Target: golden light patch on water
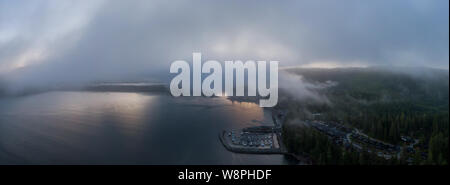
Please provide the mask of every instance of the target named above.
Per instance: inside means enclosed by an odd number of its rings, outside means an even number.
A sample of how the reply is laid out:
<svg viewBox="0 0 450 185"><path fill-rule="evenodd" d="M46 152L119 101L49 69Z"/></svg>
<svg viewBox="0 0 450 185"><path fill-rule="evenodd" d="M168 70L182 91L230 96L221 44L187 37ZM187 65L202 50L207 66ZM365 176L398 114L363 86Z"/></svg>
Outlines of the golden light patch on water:
<svg viewBox="0 0 450 185"><path fill-rule="evenodd" d="M145 123L145 119L150 116L152 112L151 109L154 108L151 104L155 97L136 93L112 92L114 93L81 92L83 93L75 92L66 92L71 93L70 98L65 98L57 99L60 101L53 108L60 110L60 114L64 115L65 118L73 118L73 120L78 120L83 119L79 122L90 123L104 123L113 124L120 123L120 125L113 125L119 127L118 131L124 134L131 134L137 132Z"/></svg>
<svg viewBox="0 0 450 185"><path fill-rule="evenodd" d="M236 126L236 128L240 128L250 126L254 126L258 124L254 123L255 120L262 121L264 120L264 109L258 106L260 105L255 103L249 102L242 102L227 100L229 104L233 105L230 110L226 112L230 115L227 115L234 118L232 119L237 120L237 122L232 124Z"/></svg>

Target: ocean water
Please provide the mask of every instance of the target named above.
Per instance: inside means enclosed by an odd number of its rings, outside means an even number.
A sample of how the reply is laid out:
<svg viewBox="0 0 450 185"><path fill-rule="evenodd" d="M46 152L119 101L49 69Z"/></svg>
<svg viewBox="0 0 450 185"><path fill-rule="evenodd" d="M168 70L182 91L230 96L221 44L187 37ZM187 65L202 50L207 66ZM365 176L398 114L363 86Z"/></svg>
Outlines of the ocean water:
<svg viewBox="0 0 450 185"><path fill-rule="evenodd" d="M210 98L202 97L180 97L176 98L169 95L161 94L113 92L59 91L16 97L0 98L0 164L171 164L292 164L290 160L282 155L264 155L238 154L227 151L219 141L218 134L224 129L233 129L261 125L272 125L270 111L261 108L255 103L233 102L223 97Z"/></svg>

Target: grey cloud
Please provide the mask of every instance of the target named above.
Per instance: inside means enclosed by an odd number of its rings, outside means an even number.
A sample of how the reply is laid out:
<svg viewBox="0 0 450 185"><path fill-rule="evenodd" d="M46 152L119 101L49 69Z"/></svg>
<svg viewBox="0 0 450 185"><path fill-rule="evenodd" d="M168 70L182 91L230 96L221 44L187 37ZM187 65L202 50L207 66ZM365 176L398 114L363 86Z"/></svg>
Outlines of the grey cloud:
<svg viewBox="0 0 450 185"><path fill-rule="evenodd" d="M331 104L329 100L325 95L321 95L318 91L338 85L338 83L333 81L327 81L324 83L312 83L304 81L302 76L294 74L289 73L285 71L281 71L279 74L279 89L288 95L293 98L300 101L311 101L316 103L320 103Z"/></svg>
<svg viewBox="0 0 450 185"><path fill-rule="evenodd" d="M355 0L337 1L179 1L75 1L60 6L60 1L46 1L42 4L32 1L26 2L0 3L0 55L1 74L13 84L44 85L58 82L67 83L81 83L99 80L114 80L138 77L167 78L169 66L172 61L180 59L191 61L191 52L198 51L203 53L204 59L230 60L279 60L282 66L291 66L328 61L344 65L349 64L378 65L413 65L444 68L448 68L448 44L449 38L448 1L359 1ZM7 70L21 55L36 50L41 54L26 60L36 60L23 68L12 70Z"/></svg>

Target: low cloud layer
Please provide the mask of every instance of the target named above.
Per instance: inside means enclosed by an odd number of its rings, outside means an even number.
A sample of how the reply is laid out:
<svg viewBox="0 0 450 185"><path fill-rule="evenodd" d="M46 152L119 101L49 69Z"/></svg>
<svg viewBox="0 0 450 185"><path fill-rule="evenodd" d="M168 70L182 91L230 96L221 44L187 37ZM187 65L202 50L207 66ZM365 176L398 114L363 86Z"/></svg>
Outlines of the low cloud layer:
<svg viewBox="0 0 450 185"><path fill-rule="evenodd" d="M296 100L301 101L311 101L315 103L321 103L330 104L329 99L324 95L320 95L319 91L338 85L338 83L333 81L327 81L323 83L318 82L316 83L306 82L301 75L289 73L285 71L281 71L279 74L279 90L286 94L290 97Z"/></svg>
<svg viewBox="0 0 450 185"><path fill-rule="evenodd" d="M192 52L202 52L204 59L227 60L279 60L281 66L305 66L319 64L325 66L359 66L382 65L424 66L448 69L449 53L449 20L448 1L437 0L361 1L357 0L335 1L209 1L204 0L192 1L121 1L115 0L71 1L32 0L28 1L0 1L0 78L14 85L46 85L56 83L82 83L95 81L132 79L137 78L167 78L170 62L180 59L191 61Z"/></svg>

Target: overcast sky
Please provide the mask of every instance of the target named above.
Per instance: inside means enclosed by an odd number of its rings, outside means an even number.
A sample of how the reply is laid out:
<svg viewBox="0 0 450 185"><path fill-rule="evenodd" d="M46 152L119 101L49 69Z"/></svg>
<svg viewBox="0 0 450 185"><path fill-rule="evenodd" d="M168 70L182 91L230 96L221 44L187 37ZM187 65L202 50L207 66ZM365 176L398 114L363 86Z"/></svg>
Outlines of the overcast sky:
<svg viewBox="0 0 450 185"><path fill-rule="evenodd" d="M449 69L449 0L391 0L363 1L359 0L263 1L259 0L251 1L186 1L114 0L110 1L94 0L31 0L27 1L3 0L0 3L0 78L22 83L51 83L57 81L87 81L119 78L141 74L157 75L163 76L168 74L171 62L181 59L192 61L192 52L202 52L204 59L227 60L278 60L282 66L334 67L384 65L409 66L423 66Z"/></svg>

